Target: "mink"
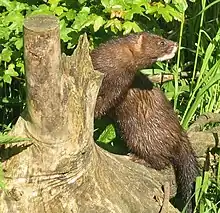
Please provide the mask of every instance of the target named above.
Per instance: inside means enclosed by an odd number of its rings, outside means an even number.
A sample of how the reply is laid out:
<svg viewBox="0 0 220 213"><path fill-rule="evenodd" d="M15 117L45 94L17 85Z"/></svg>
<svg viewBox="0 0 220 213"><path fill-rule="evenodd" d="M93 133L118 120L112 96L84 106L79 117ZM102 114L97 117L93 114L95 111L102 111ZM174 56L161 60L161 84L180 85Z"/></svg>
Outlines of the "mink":
<svg viewBox="0 0 220 213"><path fill-rule="evenodd" d="M101 87L99 91L96 103L95 110L95 118L99 118L108 113L111 108L115 106L119 103L121 98L125 95L132 84L132 82L137 71L140 69L148 67L157 61L161 61L169 59L173 57L177 49L177 44L174 42L153 34L146 32L136 33L108 41L102 44L97 48L90 53L94 69L99 71L104 74L104 76Z"/></svg>
<svg viewBox="0 0 220 213"><path fill-rule="evenodd" d="M99 118L105 115L109 115L112 119L118 123L121 134L131 151L137 158L142 159L154 168L160 170L169 165L173 166L175 173L178 190L182 196L185 205L193 191L193 185L195 178L199 173L198 166L195 156L186 134L180 125L177 117L173 110L171 105L162 92L158 89L153 87L153 84L145 77L136 74L138 70L151 66L154 62L166 60L173 58L177 49L177 43L147 32L133 34L112 40L100 45L90 53L94 69L104 74L104 76L101 87L99 91L95 108L95 118Z"/></svg>
<svg viewBox="0 0 220 213"><path fill-rule="evenodd" d="M194 193L194 185L196 177L199 175L199 167L193 150L186 133L181 126L171 104L167 99L163 92L158 88L154 88L152 83L145 75L140 74L135 77L132 87L131 87L121 103L113 109L112 115L114 114L113 118L118 124L122 136L128 147L134 155L136 161L136 157L145 161L153 168L160 170L165 168L170 165L174 167L178 193L181 197L184 207ZM193 212L194 203L193 198L188 205L187 212Z"/></svg>

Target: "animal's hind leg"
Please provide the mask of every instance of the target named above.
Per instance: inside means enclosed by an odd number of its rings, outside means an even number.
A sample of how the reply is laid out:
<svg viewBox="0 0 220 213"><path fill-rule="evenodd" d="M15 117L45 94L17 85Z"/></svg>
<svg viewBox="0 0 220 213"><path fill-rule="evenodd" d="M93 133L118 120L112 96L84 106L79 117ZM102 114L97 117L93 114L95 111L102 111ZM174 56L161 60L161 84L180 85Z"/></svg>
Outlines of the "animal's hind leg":
<svg viewBox="0 0 220 213"><path fill-rule="evenodd" d="M135 162L143 165L147 167L151 167L157 170L161 170L164 169L170 164L168 160L160 156L155 156L151 155L147 157L145 157L145 159L139 157L133 153L129 153L128 155L130 160L134 161Z"/></svg>
<svg viewBox="0 0 220 213"><path fill-rule="evenodd" d="M128 156L129 160L133 161L133 162L141 164L147 166L147 162L143 159L142 159L134 154L132 153L128 153Z"/></svg>

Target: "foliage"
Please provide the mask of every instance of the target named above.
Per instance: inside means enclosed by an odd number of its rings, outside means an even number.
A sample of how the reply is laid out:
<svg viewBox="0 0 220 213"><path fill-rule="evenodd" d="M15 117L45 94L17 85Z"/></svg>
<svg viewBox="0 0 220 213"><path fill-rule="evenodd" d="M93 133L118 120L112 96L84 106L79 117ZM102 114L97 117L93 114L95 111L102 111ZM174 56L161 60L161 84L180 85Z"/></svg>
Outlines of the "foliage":
<svg viewBox="0 0 220 213"><path fill-rule="evenodd" d="M110 123L100 135L98 139L97 140L98 142L107 143L111 142L116 136L114 129L114 126L111 124Z"/></svg>
<svg viewBox="0 0 220 213"><path fill-rule="evenodd" d="M220 211L220 158L219 154L214 154L216 155L215 157L216 159L213 164L212 169L213 170L205 171L203 175L203 176L198 177L196 181L196 188L195 192L196 204L196 208L199 212L204 213L208 212L219 213Z"/></svg>
<svg viewBox="0 0 220 213"><path fill-rule="evenodd" d="M201 114L207 112L219 112L220 106L220 34L219 22L220 4L220 0L143 0L74 0L70 1L58 0L33 0L29 1L23 0L0 0L0 110L0 130L4 131L8 129L13 125L23 109L25 104L25 86L23 56L23 24L25 17L37 14L54 14L60 19L60 35L62 43L62 51L68 54L72 53L80 35L85 32L88 34L92 48L111 37L127 34L133 32L150 31L164 36L179 43L177 58L168 63L158 63L150 69L141 70L147 75L158 74L168 74L173 76L173 80L158 85L164 90L169 100L173 102L174 108L179 114L183 127L187 129L190 124ZM216 200L207 198L209 189L215 186L219 191L219 173L218 171L217 181L210 180L210 174L206 172L203 178L198 180L206 188L201 189L197 197L197 203L201 212L205 212L208 206L212 208L213 212L217 212L213 205ZM101 131L98 131L97 142L114 147L117 136L112 124L108 124L106 128ZM187 74L186 78L181 77L183 73ZM0 182L2 176L0 170Z"/></svg>

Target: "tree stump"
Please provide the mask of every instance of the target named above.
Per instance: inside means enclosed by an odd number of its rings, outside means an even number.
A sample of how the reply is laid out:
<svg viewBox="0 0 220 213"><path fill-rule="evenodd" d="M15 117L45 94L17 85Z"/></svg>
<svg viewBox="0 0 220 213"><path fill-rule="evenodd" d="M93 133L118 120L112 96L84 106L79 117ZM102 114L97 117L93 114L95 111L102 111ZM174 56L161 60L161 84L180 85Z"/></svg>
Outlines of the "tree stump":
<svg viewBox="0 0 220 213"><path fill-rule="evenodd" d="M0 212L7 213L123 213L155 213L161 211L164 200L164 195L161 187L168 181L174 181L174 176L172 170L160 172L129 161L127 157L109 153L96 145L93 139L94 121L94 109L97 95L102 79L102 74L94 71L89 53L89 44L85 35L80 38L77 48L72 56L61 55L58 19L52 16L37 15L26 19L24 25L24 50L26 77L27 99L27 107L10 134L31 139L8 147L4 150L5 156L3 164L7 189L1 192ZM178 212L170 203L169 212Z"/></svg>

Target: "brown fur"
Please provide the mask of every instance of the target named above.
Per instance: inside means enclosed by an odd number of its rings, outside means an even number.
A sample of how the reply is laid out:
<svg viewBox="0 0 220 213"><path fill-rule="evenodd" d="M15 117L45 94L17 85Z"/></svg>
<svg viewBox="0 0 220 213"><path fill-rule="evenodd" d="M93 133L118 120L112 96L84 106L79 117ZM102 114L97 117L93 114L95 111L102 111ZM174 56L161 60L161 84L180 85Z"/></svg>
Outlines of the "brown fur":
<svg viewBox="0 0 220 213"><path fill-rule="evenodd" d="M115 116L112 118L118 123L122 135L132 153L133 153L141 159L145 160L152 167L158 170L164 169L167 166L172 165L175 171L178 190L185 205L193 192L195 178L199 175L199 169L193 150L186 134L180 125L177 117L170 103L160 89L152 87L152 83L144 76L138 75L135 80L132 88L128 92L121 103L113 111ZM191 202L188 208L188 212L192 212L192 204Z"/></svg>
<svg viewBox="0 0 220 213"><path fill-rule="evenodd" d="M158 58L163 56L171 52L176 43L165 39L159 36L145 32L141 33L131 34L127 36L113 40L111 40L105 43L100 45L97 49L94 49L91 53L92 62L95 69L105 74L97 99L95 110L95 118L100 117L106 114L109 110L120 102L120 98L124 96L128 90L131 85L136 72L140 69L152 65L152 63L156 62Z"/></svg>
<svg viewBox="0 0 220 213"><path fill-rule="evenodd" d="M135 77L136 72L140 69L150 66L160 58L173 52L176 43L155 35L144 32L145 33L132 34L125 37L107 42L91 52L91 56L94 68L104 74L104 78L99 92L95 109L95 119L106 114L114 114L113 119L118 122L121 133L131 151L139 158L144 160L155 169L162 169L171 164L175 170L178 189L181 194L185 204L192 193L192 186L198 171L198 165L186 134L181 127L177 118L169 102L164 95L159 89L154 88L151 82L147 78L140 75Z"/></svg>

